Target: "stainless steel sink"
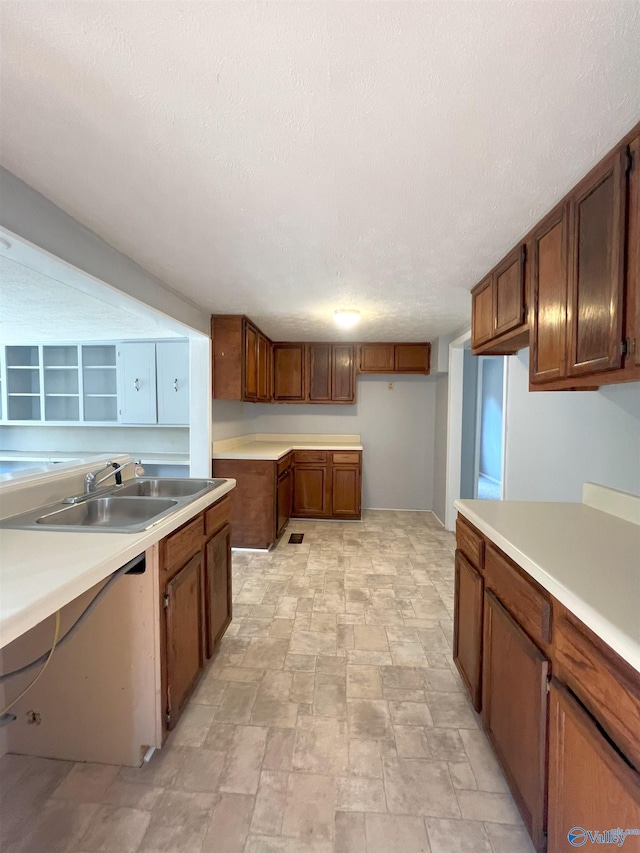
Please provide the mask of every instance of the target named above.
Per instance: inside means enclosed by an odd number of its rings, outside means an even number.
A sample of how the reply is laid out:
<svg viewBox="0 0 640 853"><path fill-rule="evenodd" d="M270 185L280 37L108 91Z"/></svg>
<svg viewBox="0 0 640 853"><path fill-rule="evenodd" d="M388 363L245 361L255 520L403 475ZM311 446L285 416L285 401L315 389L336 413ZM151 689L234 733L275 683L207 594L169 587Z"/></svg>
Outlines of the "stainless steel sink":
<svg viewBox="0 0 640 853"><path fill-rule="evenodd" d="M177 500L154 498L116 498L111 496L92 499L46 513L35 520L36 524L43 526L95 528L106 528L118 530L144 530L150 521L166 513L177 505Z"/></svg>
<svg viewBox="0 0 640 853"><path fill-rule="evenodd" d="M223 484L225 480L191 479L178 479L147 478L134 480L131 484L125 483L110 494L115 498L126 497L139 497L178 498L191 497L200 492L204 492Z"/></svg>
<svg viewBox="0 0 640 853"><path fill-rule="evenodd" d="M226 479L145 478L127 481L121 486L111 486L94 494L74 496L50 505L41 507L0 521L0 528L33 530L88 531L123 533L137 533L146 530L167 516L226 483Z"/></svg>

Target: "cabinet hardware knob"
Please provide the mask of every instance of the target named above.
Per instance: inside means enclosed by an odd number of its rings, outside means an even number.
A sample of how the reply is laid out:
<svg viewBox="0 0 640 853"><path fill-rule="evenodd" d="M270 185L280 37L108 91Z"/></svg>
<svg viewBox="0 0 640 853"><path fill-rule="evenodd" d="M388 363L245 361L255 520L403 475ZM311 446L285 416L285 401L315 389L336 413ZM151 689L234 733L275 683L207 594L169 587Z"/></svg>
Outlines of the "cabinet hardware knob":
<svg viewBox="0 0 640 853"><path fill-rule="evenodd" d="M137 393L140 389L140 385L139 380L137 377L134 381L134 388Z"/></svg>
<svg viewBox="0 0 640 853"><path fill-rule="evenodd" d="M177 392L178 392L178 378L174 379L174 391Z"/></svg>

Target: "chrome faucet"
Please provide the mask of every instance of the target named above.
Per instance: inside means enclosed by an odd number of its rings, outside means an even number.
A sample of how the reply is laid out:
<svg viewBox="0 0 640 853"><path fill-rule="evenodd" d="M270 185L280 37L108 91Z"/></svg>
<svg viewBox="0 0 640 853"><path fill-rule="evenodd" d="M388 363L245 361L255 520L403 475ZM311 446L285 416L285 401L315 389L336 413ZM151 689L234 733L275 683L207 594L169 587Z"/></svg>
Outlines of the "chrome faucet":
<svg viewBox="0 0 640 853"><path fill-rule="evenodd" d="M101 468L96 471L87 473L84 479L84 494L87 495L94 493L97 487L111 476L115 476L116 485L122 485L121 472L131 465L141 466L141 460L130 460L120 465L114 462L109 461ZM101 478L96 480L97 475L110 468L115 469L110 471Z"/></svg>

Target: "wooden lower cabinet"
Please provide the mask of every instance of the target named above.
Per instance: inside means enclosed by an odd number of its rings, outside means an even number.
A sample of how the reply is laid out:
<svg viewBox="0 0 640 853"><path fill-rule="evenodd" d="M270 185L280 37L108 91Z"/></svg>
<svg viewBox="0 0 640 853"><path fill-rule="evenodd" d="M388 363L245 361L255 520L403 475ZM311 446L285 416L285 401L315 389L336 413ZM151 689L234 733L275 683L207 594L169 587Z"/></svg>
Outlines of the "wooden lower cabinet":
<svg viewBox="0 0 640 853"><path fill-rule="evenodd" d="M360 506L361 488L360 479L361 475L360 465L341 465L333 468L332 477L332 493L331 515L335 518L349 518L360 517L361 510Z"/></svg>
<svg viewBox="0 0 640 853"><path fill-rule="evenodd" d="M297 517L321 518L329 516L328 471L327 463L295 464L293 478L293 515Z"/></svg>
<svg viewBox="0 0 640 853"><path fill-rule="evenodd" d="M204 609L203 592L204 558L200 551L167 583L164 596L164 605L166 632L166 713L168 728L173 728L196 682L204 664L204 636L203 627Z"/></svg>
<svg viewBox="0 0 640 853"><path fill-rule="evenodd" d="M550 689L548 853L566 853L585 843L593 844L587 836L586 842L579 843L587 832L595 833L615 829L640 829L640 774L627 763L604 735L591 717L562 684L552 681ZM635 849L640 840L637 836L631 836L626 840L625 849ZM571 845L568 835L575 830L575 843ZM614 849L623 845L613 843L609 838L609 846Z"/></svg>
<svg viewBox="0 0 640 853"><path fill-rule="evenodd" d="M290 467L278 476L277 487L277 525L276 538L280 537L284 531L290 519L292 512L293 490L293 478L292 469Z"/></svg>
<svg viewBox="0 0 640 853"><path fill-rule="evenodd" d="M268 549L276 539L276 462L267 460L224 459L215 459L213 463L213 477L236 479L236 487L231 494L231 509L232 547L241 547L261 549Z"/></svg>
<svg viewBox="0 0 640 853"><path fill-rule="evenodd" d="M231 551L231 526L227 524L208 540L205 547L205 558L206 616L206 649L207 659L212 656L216 646L232 619Z"/></svg>
<svg viewBox="0 0 640 853"><path fill-rule="evenodd" d="M483 679L482 712L485 729L508 780L536 850L545 851L546 841L547 686L549 662L491 592L485 592L483 652Z"/></svg>
<svg viewBox="0 0 640 853"><path fill-rule="evenodd" d="M461 677L469 693L474 709L479 712L481 708L481 687L483 598L484 588L482 576L463 555L461 551L457 551L455 559L454 631L453 657Z"/></svg>

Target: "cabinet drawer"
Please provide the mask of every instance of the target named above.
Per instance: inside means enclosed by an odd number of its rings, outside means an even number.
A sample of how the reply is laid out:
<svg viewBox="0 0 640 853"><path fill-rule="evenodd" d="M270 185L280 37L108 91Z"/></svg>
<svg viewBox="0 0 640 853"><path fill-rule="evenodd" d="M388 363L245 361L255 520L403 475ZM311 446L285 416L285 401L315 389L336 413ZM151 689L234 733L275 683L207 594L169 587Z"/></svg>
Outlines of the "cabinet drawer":
<svg viewBox="0 0 640 853"><path fill-rule="evenodd" d="M204 514L202 513L179 529L165 538L162 543L162 566L165 571L170 571L183 565L191 555L200 549L204 532Z"/></svg>
<svg viewBox="0 0 640 853"><path fill-rule="evenodd" d="M357 450L352 452L334 452L332 455L332 460L334 465L338 464L359 464L360 460L360 454Z"/></svg>
<svg viewBox="0 0 640 853"><path fill-rule="evenodd" d="M462 516L458 515L456 522L456 532L457 548L464 554L474 567L482 571L484 567L484 541L481 535L473 528L466 521Z"/></svg>
<svg viewBox="0 0 640 853"><path fill-rule="evenodd" d="M296 451L294 455L294 463L327 463L327 451Z"/></svg>
<svg viewBox="0 0 640 853"><path fill-rule="evenodd" d="M284 472L288 470L291 466L291 453L289 453L277 462L277 475L278 477Z"/></svg>
<svg viewBox="0 0 640 853"><path fill-rule="evenodd" d="M488 542L485 555L485 584L511 613L530 637L539 644L548 644L551 640L551 625L552 615L550 598L530 580L524 577L520 570Z"/></svg>
<svg viewBox="0 0 640 853"><path fill-rule="evenodd" d="M205 533L208 537L229 522L230 518L231 499L226 496L205 511Z"/></svg>
<svg viewBox="0 0 640 853"><path fill-rule="evenodd" d="M640 730L640 677L629 668L614 652L603 646L597 638L588 636L587 630L562 616L558 621L554 634L554 648L561 677L602 726L607 733L636 768L640 768L640 741L638 737Z"/></svg>

